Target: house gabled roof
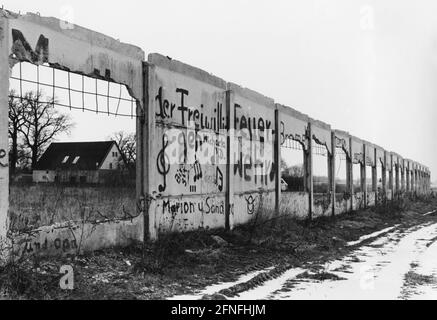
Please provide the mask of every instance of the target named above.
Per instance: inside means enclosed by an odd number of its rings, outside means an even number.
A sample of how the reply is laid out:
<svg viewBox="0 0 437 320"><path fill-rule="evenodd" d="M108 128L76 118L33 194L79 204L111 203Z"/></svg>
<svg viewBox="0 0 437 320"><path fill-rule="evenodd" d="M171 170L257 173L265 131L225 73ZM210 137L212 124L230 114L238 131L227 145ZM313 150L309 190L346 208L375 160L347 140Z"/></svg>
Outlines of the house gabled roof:
<svg viewBox="0 0 437 320"><path fill-rule="evenodd" d="M52 143L36 164L34 170L98 170L101 166L114 145L118 147L115 141L103 141L101 142L79 142L57 143Z"/></svg>

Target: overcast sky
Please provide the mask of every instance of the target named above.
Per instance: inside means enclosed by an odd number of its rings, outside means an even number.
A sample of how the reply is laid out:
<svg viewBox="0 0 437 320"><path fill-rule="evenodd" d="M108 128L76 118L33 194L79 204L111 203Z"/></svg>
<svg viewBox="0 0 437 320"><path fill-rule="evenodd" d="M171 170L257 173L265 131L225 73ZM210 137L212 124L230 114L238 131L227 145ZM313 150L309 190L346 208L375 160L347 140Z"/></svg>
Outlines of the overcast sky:
<svg viewBox="0 0 437 320"><path fill-rule="evenodd" d="M437 172L437 151L435 139L437 135L437 19L437 1L429 0L411 1L399 0L357 1L345 0L265 1L247 0L217 1L195 0L173 1L166 0L154 1L103 1L77 0L69 2L50 0L43 1L3 0L5 8L13 11L38 12L42 15L68 19L79 25L101 32L126 42L142 47L146 54L158 52L203 69L220 77L260 92L315 118L331 124L333 128L348 131L352 134L429 166L433 172Z"/></svg>

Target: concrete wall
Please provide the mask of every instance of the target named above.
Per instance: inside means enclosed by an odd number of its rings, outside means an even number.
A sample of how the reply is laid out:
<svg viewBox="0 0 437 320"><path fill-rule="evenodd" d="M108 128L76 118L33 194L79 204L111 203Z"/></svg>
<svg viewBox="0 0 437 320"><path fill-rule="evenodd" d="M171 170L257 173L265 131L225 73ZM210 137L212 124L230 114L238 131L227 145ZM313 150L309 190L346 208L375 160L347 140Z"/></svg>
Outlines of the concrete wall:
<svg viewBox="0 0 437 320"><path fill-rule="evenodd" d="M330 126L283 105L275 104L273 100L249 89L225 81L196 68L157 54L151 54L147 63L149 107L154 118L152 130L154 143L150 150L151 157L150 192L154 197L149 213L149 236L156 238L162 232L218 228L233 228L256 219L271 219L283 215L303 219L330 216L356 210L377 204L377 184L376 165L381 165L387 170L392 170L387 163L391 163L391 153L369 142L350 136L347 132L332 130ZM301 193L282 192L278 186L279 177L278 160L281 156L281 148L289 139L300 142L305 153L306 191ZM326 194L314 194L312 190L312 157L310 151L313 140L327 147L329 160L330 192ZM203 175L195 178L196 159L203 157L203 152L189 144L202 132L213 135L219 162L198 165ZM344 195L335 193L334 173L336 148L342 148L347 156L347 191ZM372 168L370 177L360 176L363 192L353 191L352 163L359 163L363 169L367 166ZM205 128L203 119L216 119L215 125ZM366 180L372 181L367 188ZM392 198L387 188L388 199Z"/></svg>
<svg viewBox="0 0 437 320"><path fill-rule="evenodd" d="M9 172L8 168L9 164L8 153L8 147L9 143L8 138L8 104L9 82L10 71L8 58L9 52L9 46L8 46L10 34L9 29L9 21L0 15L0 79L3 79L0 82L0 247L8 246L6 237L8 230L9 184ZM0 261L3 261L2 256L6 252L0 252Z"/></svg>
<svg viewBox="0 0 437 320"><path fill-rule="evenodd" d="M44 227L34 230L30 233L14 234L12 243L15 256L21 256L24 254L34 254L44 256L52 256L81 254L116 246L128 246L136 242L141 242L143 238L143 217L142 216L129 220L115 220L92 223L66 223Z"/></svg>
<svg viewBox="0 0 437 320"><path fill-rule="evenodd" d="M302 220L308 219L309 205L309 194L305 192L300 193L298 192L288 192L286 193L281 193L280 206L280 214L284 216L288 216Z"/></svg>
<svg viewBox="0 0 437 320"><path fill-rule="evenodd" d="M131 221L115 221L73 228L89 235L81 246L87 251L146 238L156 239L161 232L181 232L201 229L224 228L230 229L258 218L269 219L284 215L300 218L314 218L342 213L375 204L375 189L355 193L353 185L352 163L361 164L362 170L361 180L363 188L366 184L365 165L376 168L377 158L382 159L382 153L387 167L387 152L371 143L351 136L346 132L332 130L330 126L283 105L275 104L274 100L251 90L218 78L202 70L157 54L151 54L145 63L143 50L78 26L65 30L61 21L32 14L22 16L0 10L0 75L4 80L0 85L0 239L7 235L8 185L7 93L10 68L17 62L26 61L36 64L48 63L53 67L124 84L137 102L137 146L138 150L137 173L137 205L143 215ZM287 139L299 141L303 146L305 154L305 193L281 193L279 164L281 157L281 147ZM67 251L74 247L72 238L78 237L71 227L54 227L38 230L34 236L19 236L19 247L31 244L55 254L63 247ZM313 141L325 145L328 151L330 192L324 195L313 194L312 153ZM429 192L429 169L412 161L403 161L405 169L405 191L423 193ZM339 146L345 150L348 160L348 192L343 195L335 193L335 151Z"/></svg>
<svg viewBox="0 0 437 320"><path fill-rule="evenodd" d="M155 197L149 208L150 234L154 239L159 232L172 231L186 231L224 227L226 216L227 165L228 159L227 146L226 83L222 80L190 66L156 55L150 55L148 70L149 109L154 119L148 124L153 125L153 144L150 149L151 168L149 181L150 191Z"/></svg>
<svg viewBox="0 0 437 320"><path fill-rule="evenodd" d="M339 215L342 214L349 212L351 209L351 199L346 198L345 200L344 195L340 194L338 194L336 195L335 206L335 213Z"/></svg>
<svg viewBox="0 0 437 320"><path fill-rule="evenodd" d="M233 184L230 197L233 197L233 214L230 220L231 227L246 223L255 218L263 218L268 219L274 217L276 204L275 199L276 195L275 190L277 183L277 175L275 171L275 157L276 125L275 112L276 108L273 100L251 90L229 83L228 88L231 94L230 106L233 121L232 126L234 130L233 163L230 167Z"/></svg>
<svg viewBox="0 0 437 320"><path fill-rule="evenodd" d="M70 25L65 29L65 23L57 19L44 17L34 14L18 15L8 11L0 10L0 76L2 80L0 84L0 243L9 242L19 243L19 248L23 239L27 239L31 242L44 243L43 235L51 235L47 239L49 248L51 240L67 238L68 231L62 228L52 227L49 233L45 230L37 230L34 236L8 234L8 194L9 186L7 123L9 78L13 65L19 62L28 62L39 65L47 63L56 68L126 85L129 92L137 101L137 114L141 114L143 98L143 70L142 65L145 58L144 52L140 48L122 43L117 40L93 31L74 25ZM84 248L96 249L124 242L118 235L120 228L134 239L139 239L138 232L130 233L128 222L118 222L115 227L112 221L94 226L84 226L86 232L92 234L81 243ZM138 219L131 222L138 231L143 227L143 221ZM137 199L141 198L141 186L139 185ZM144 146L139 143L138 148L140 154ZM139 163L138 172L142 172ZM138 119L137 128L140 128Z"/></svg>

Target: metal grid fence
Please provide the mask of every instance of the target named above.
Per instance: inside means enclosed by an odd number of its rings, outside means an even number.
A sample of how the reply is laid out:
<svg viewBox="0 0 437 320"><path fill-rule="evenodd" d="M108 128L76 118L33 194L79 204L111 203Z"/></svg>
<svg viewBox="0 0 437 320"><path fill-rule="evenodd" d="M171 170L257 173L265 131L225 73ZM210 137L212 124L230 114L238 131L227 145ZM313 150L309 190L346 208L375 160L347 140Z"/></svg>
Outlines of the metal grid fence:
<svg viewBox="0 0 437 320"><path fill-rule="evenodd" d="M10 98L20 99L20 101L28 100L23 88L24 84L34 85L38 94L42 89L46 89L51 94L47 95L50 99L44 102L52 105L71 109L92 112L99 114L103 114L117 116L134 118L139 116L136 113L136 100L130 96L128 98L123 92L123 86L127 92L127 88L123 85L106 80L99 79L58 69L45 65L36 65L34 73L30 72L23 72L23 64L31 65L25 62L20 62L16 68L18 68L18 76L10 76L12 87L18 88L18 94L12 94L13 90L9 95ZM41 69L47 69L51 74L51 83L41 81ZM66 101L59 101L56 94L61 91L67 92L67 96ZM78 104L73 103L72 94L80 94L82 103ZM67 86L62 86L57 83L61 77L67 78ZM94 105L85 101L87 96L95 97L95 101ZM90 89L84 82L94 81L94 88ZM99 92L99 84L107 87L105 93ZM111 89L118 89L118 96L111 94ZM72 74L75 78L74 85L72 82ZM102 99L106 100L104 104L100 100ZM129 107L129 111L125 110Z"/></svg>

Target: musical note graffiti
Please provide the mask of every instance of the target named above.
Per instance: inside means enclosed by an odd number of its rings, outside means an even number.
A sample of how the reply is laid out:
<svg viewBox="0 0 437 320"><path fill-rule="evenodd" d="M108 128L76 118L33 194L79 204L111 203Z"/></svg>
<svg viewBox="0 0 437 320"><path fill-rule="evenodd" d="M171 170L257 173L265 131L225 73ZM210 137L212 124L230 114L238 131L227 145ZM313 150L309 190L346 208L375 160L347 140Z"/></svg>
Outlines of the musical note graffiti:
<svg viewBox="0 0 437 320"><path fill-rule="evenodd" d="M159 185L159 192L164 192L167 188L167 176L169 173L171 168L170 163L170 161L167 154L166 155L166 150L169 144L169 140L167 134L164 134L162 140L163 147L161 151L159 153L157 159L157 167L158 171L163 177L163 184Z"/></svg>

